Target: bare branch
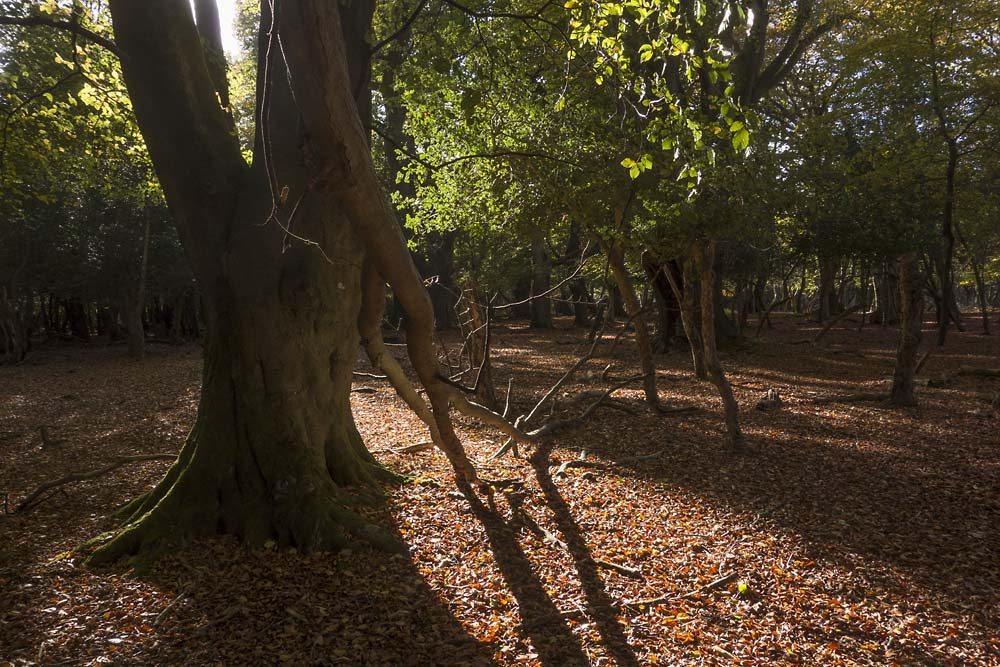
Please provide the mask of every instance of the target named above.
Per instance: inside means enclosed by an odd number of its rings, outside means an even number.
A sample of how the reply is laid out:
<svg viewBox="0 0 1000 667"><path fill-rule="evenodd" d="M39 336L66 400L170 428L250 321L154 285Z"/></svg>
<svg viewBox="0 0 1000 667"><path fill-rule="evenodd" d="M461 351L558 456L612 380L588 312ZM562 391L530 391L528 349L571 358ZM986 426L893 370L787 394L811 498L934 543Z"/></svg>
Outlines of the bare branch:
<svg viewBox="0 0 1000 667"><path fill-rule="evenodd" d="M26 27L33 27L42 26L70 32L86 39L106 49L121 59L122 54L115 42L81 25L77 22L57 19L43 16L20 17L8 16L0 16L0 25L10 25Z"/></svg>

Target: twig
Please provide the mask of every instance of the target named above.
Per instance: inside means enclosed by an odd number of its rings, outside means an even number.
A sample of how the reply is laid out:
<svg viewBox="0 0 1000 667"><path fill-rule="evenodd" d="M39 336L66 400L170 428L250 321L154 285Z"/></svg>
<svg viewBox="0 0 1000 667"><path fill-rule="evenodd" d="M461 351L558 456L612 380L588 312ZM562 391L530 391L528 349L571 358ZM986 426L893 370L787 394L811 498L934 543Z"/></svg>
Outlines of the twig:
<svg viewBox="0 0 1000 667"><path fill-rule="evenodd" d="M578 416L546 423L546 424L535 430L527 434L535 438L540 438L579 424L588 418L604 400L611 396L614 392L630 384L643 379L644 375L638 375L629 378L617 384L610 388L594 401Z"/></svg>
<svg viewBox="0 0 1000 667"><path fill-rule="evenodd" d="M177 454L153 454L149 455L124 456L116 459L105 467L87 472L73 473L58 479L45 482L40 485L33 491L15 508L14 513L20 513L30 509L39 502L39 497L47 491L75 482L91 479L104 475L128 463L158 460L173 460L177 459Z"/></svg>
<svg viewBox="0 0 1000 667"><path fill-rule="evenodd" d="M386 375L364 372L357 371L353 371L352 374L353 376L370 378L373 379L387 379Z"/></svg>
<svg viewBox="0 0 1000 667"><path fill-rule="evenodd" d="M631 608L646 607L657 605L673 601L689 598L701 593L707 592L729 584L738 577L738 573L734 572L720 577L705 585L681 595L665 595L652 598L628 601L621 603L621 607L627 609Z"/></svg>
<svg viewBox="0 0 1000 667"><path fill-rule="evenodd" d="M187 590L183 591L176 597L157 615L152 624L153 628L157 626L165 619L178 603L187 597Z"/></svg>

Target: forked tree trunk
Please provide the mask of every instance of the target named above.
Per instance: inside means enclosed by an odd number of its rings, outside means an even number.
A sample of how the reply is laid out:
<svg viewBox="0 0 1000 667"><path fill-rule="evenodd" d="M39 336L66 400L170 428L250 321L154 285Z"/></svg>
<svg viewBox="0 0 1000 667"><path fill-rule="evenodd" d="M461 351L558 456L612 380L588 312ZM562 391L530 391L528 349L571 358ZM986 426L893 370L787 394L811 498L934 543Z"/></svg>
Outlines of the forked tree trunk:
<svg viewBox="0 0 1000 667"><path fill-rule="evenodd" d="M922 335L923 299L923 290L919 274L917 252L908 252L899 259L899 287L901 310L901 336L897 351L896 362L890 394L890 403L900 406L910 406L916 403L914 392L914 378L918 361L918 351Z"/></svg>
<svg viewBox="0 0 1000 667"><path fill-rule="evenodd" d="M262 44L258 83L266 120L256 125L268 134L266 143L258 134L253 168L246 167L205 61L203 46L219 45L218 27L199 36L185 0L111 0L116 40L124 54L123 71L135 111L203 297L207 329L202 391L196 422L176 463L152 490L125 507L126 526L92 555L92 562L105 562L128 554L147 553L178 539L217 532L233 533L252 546L270 539L305 550L337 547L354 538L395 550L402 545L352 511L343 485L361 485L362 496L384 472L366 451L350 414L349 390L359 342L358 317L361 306L361 267L365 252L336 188L315 186L317 178L330 179L332 167L304 137L299 113L316 112L306 94L297 89L293 100L278 49ZM371 17L371 5L360 0L340 9L352 35L345 38L335 17L331 40L310 59L316 68L344 68L343 50L347 41L347 69L357 91L366 88L367 48L361 38ZM347 90L342 71L329 70L338 92ZM266 40L270 21L265 6L261 36ZM283 2L283 14L302 9ZM431 325L429 302L422 324ZM284 39L285 52L298 46ZM329 21L331 7L319 8ZM299 83L310 74L299 68ZM309 140L325 140L313 130Z"/></svg>
<svg viewBox="0 0 1000 667"><path fill-rule="evenodd" d="M701 330L704 352L704 361L708 376L717 389L723 404L729 446L733 449L742 449L744 442L739 420L739 409L730 385L721 366L717 349L714 317L716 308L714 303L716 274L715 266L716 243L712 241L700 243L701 313Z"/></svg>

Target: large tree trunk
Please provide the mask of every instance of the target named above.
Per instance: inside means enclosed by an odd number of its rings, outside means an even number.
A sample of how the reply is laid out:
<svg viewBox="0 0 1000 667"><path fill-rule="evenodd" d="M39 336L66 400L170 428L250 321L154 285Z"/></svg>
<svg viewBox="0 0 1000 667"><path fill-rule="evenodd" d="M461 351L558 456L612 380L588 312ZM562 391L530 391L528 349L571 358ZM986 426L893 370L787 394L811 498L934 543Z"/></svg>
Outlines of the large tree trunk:
<svg viewBox="0 0 1000 667"><path fill-rule="evenodd" d="M701 290L701 312L702 318L701 329L704 351L704 362L709 378L716 387L723 403L725 423L727 429L729 446L733 449L742 449L744 442L739 421L739 409L730 385L724 373L718 356L714 318L716 310L714 301L716 292L715 287L716 278L715 265L716 245L714 241L707 241L700 244Z"/></svg>
<svg viewBox="0 0 1000 667"><path fill-rule="evenodd" d="M325 261L314 248L298 246L281 253L281 236L255 226L251 217L237 235L227 272L220 276L205 305L208 317L202 391L197 419L177 462L155 489L128 507L128 527L95 555L98 561L140 551L178 536L227 532L254 546L270 539L308 551L345 545L349 535L386 544L391 543L350 510L340 486L373 482L382 472L364 447L350 413L349 392L358 343L356 321L360 305L360 269L345 260L357 257L359 245L344 221L339 238L327 238L334 265ZM254 252L262 237L269 238L270 252Z"/></svg>
<svg viewBox="0 0 1000 667"><path fill-rule="evenodd" d="M270 539L305 550L339 547L353 537L391 549L400 545L351 510L342 485L371 485L383 472L365 449L351 417L349 397L351 374L357 356L363 247L336 191L314 187L316 154L304 149L299 114L309 102L291 95L278 49L261 45L261 60L269 53L275 67L261 65L260 90L266 95L265 120L257 125L267 135L268 155L256 154L253 168L247 169L218 100L201 48L217 41L218 35L198 35L185 0L112 1L116 41L127 55L122 67L136 114L202 294L207 327L202 391L197 419L178 460L157 486L125 508L126 527L91 556L95 563L150 550L180 538L217 532L234 533L253 546ZM363 14L349 19L366 24L364 2L342 11ZM353 72L355 81L364 88L367 64ZM257 151L266 142L258 134Z"/></svg>
<svg viewBox="0 0 1000 667"><path fill-rule="evenodd" d="M916 404L914 393L914 378L918 361L918 350L922 336L923 290L918 269L918 258L916 252L908 252L899 259L899 288L901 308L901 336L897 351L897 357L890 394L890 402L895 405L907 406Z"/></svg>
<svg viewBox="0 0 1000 667"><path fill-rule="evenodd" d="M552 328L553 324L552 307L551 299L547 296L537 296L547 292L551 287L551 279L553 265L544 236L532 237L531 245L532 255L532 266L531 293L534 298L530 303L530 323L533 328Z"/></svg>

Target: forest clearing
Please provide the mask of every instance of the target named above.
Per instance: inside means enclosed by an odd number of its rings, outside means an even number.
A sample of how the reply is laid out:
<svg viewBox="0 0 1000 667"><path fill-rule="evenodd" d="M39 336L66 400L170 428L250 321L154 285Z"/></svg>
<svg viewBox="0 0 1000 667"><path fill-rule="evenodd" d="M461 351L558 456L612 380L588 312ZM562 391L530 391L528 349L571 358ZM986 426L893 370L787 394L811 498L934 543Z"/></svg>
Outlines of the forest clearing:
<svg viewBox="0 0 1000 667"><path fill-rule="evenodd" d="M992 0L0 0L0 665L643 665L1000 665L1000 27Z"/></svg>
<svg viewBox="0 0 1000 667"><path fill-rule="evenodd" d="M489 459L500 441L491 430L466 420L458 428L482 474L524 481L524 486L497 496L495 509L471 505L453 490L447 459L435 451L393 453L426 439L419 421L384 382L360 377L352 401L369 448L394 469L415 476L415 481L392 489L376 517L411 546L407 558L370 551L302 556L280 547L247 553L235 540L196 542L161 560L147 579L130 579L126 567L88 571L75 547L109 526L104 513L158 480L166 462L135 464L53 494L28 515L4 518L5 541L0 556L0 594L9 602L0 619L10 659L49 664L63 663L196 664L815 664L996 664L1000 656L999 504L1000 454L997 417L988 413L1000 380L967 376L924 390L921 407L902 411L871 403L832 403L826 399L886 385L896 336L877 327L834 329L826 349L814 352L792 343L817 326L785 316L757 345L726 356L737 398L750 407L767 388L778 389L785 406L770 412L747 410L744 423L752 453L734 458L718 448L717 396L686 374L682 354L658 355L663 403L695 409L664 419L644 412L637 387L615 394L631 412L604 407L583 427L519 458ZM117 348L40 353L39 362L1 370L3 404L16 406L0 420L3 451L0 485L15 503L40 482L129 455L178 451L197 407L200 358L197 348L155 346L141 363L124 360ZM513 405L524 408L556 378L586 340L563 323L551 334L514 324L496 334L497 373L531 378L514 389ZM985 367L1000 355L997 340L961 333L922 370L925 378L941 378L957 366ZM621 346L614 356L594 359L598 370L613 361L611 378L566 384L566 396L607 387L638 368L634 356ZM37 432L46 424L56 444L43 448Z"/></svg>

